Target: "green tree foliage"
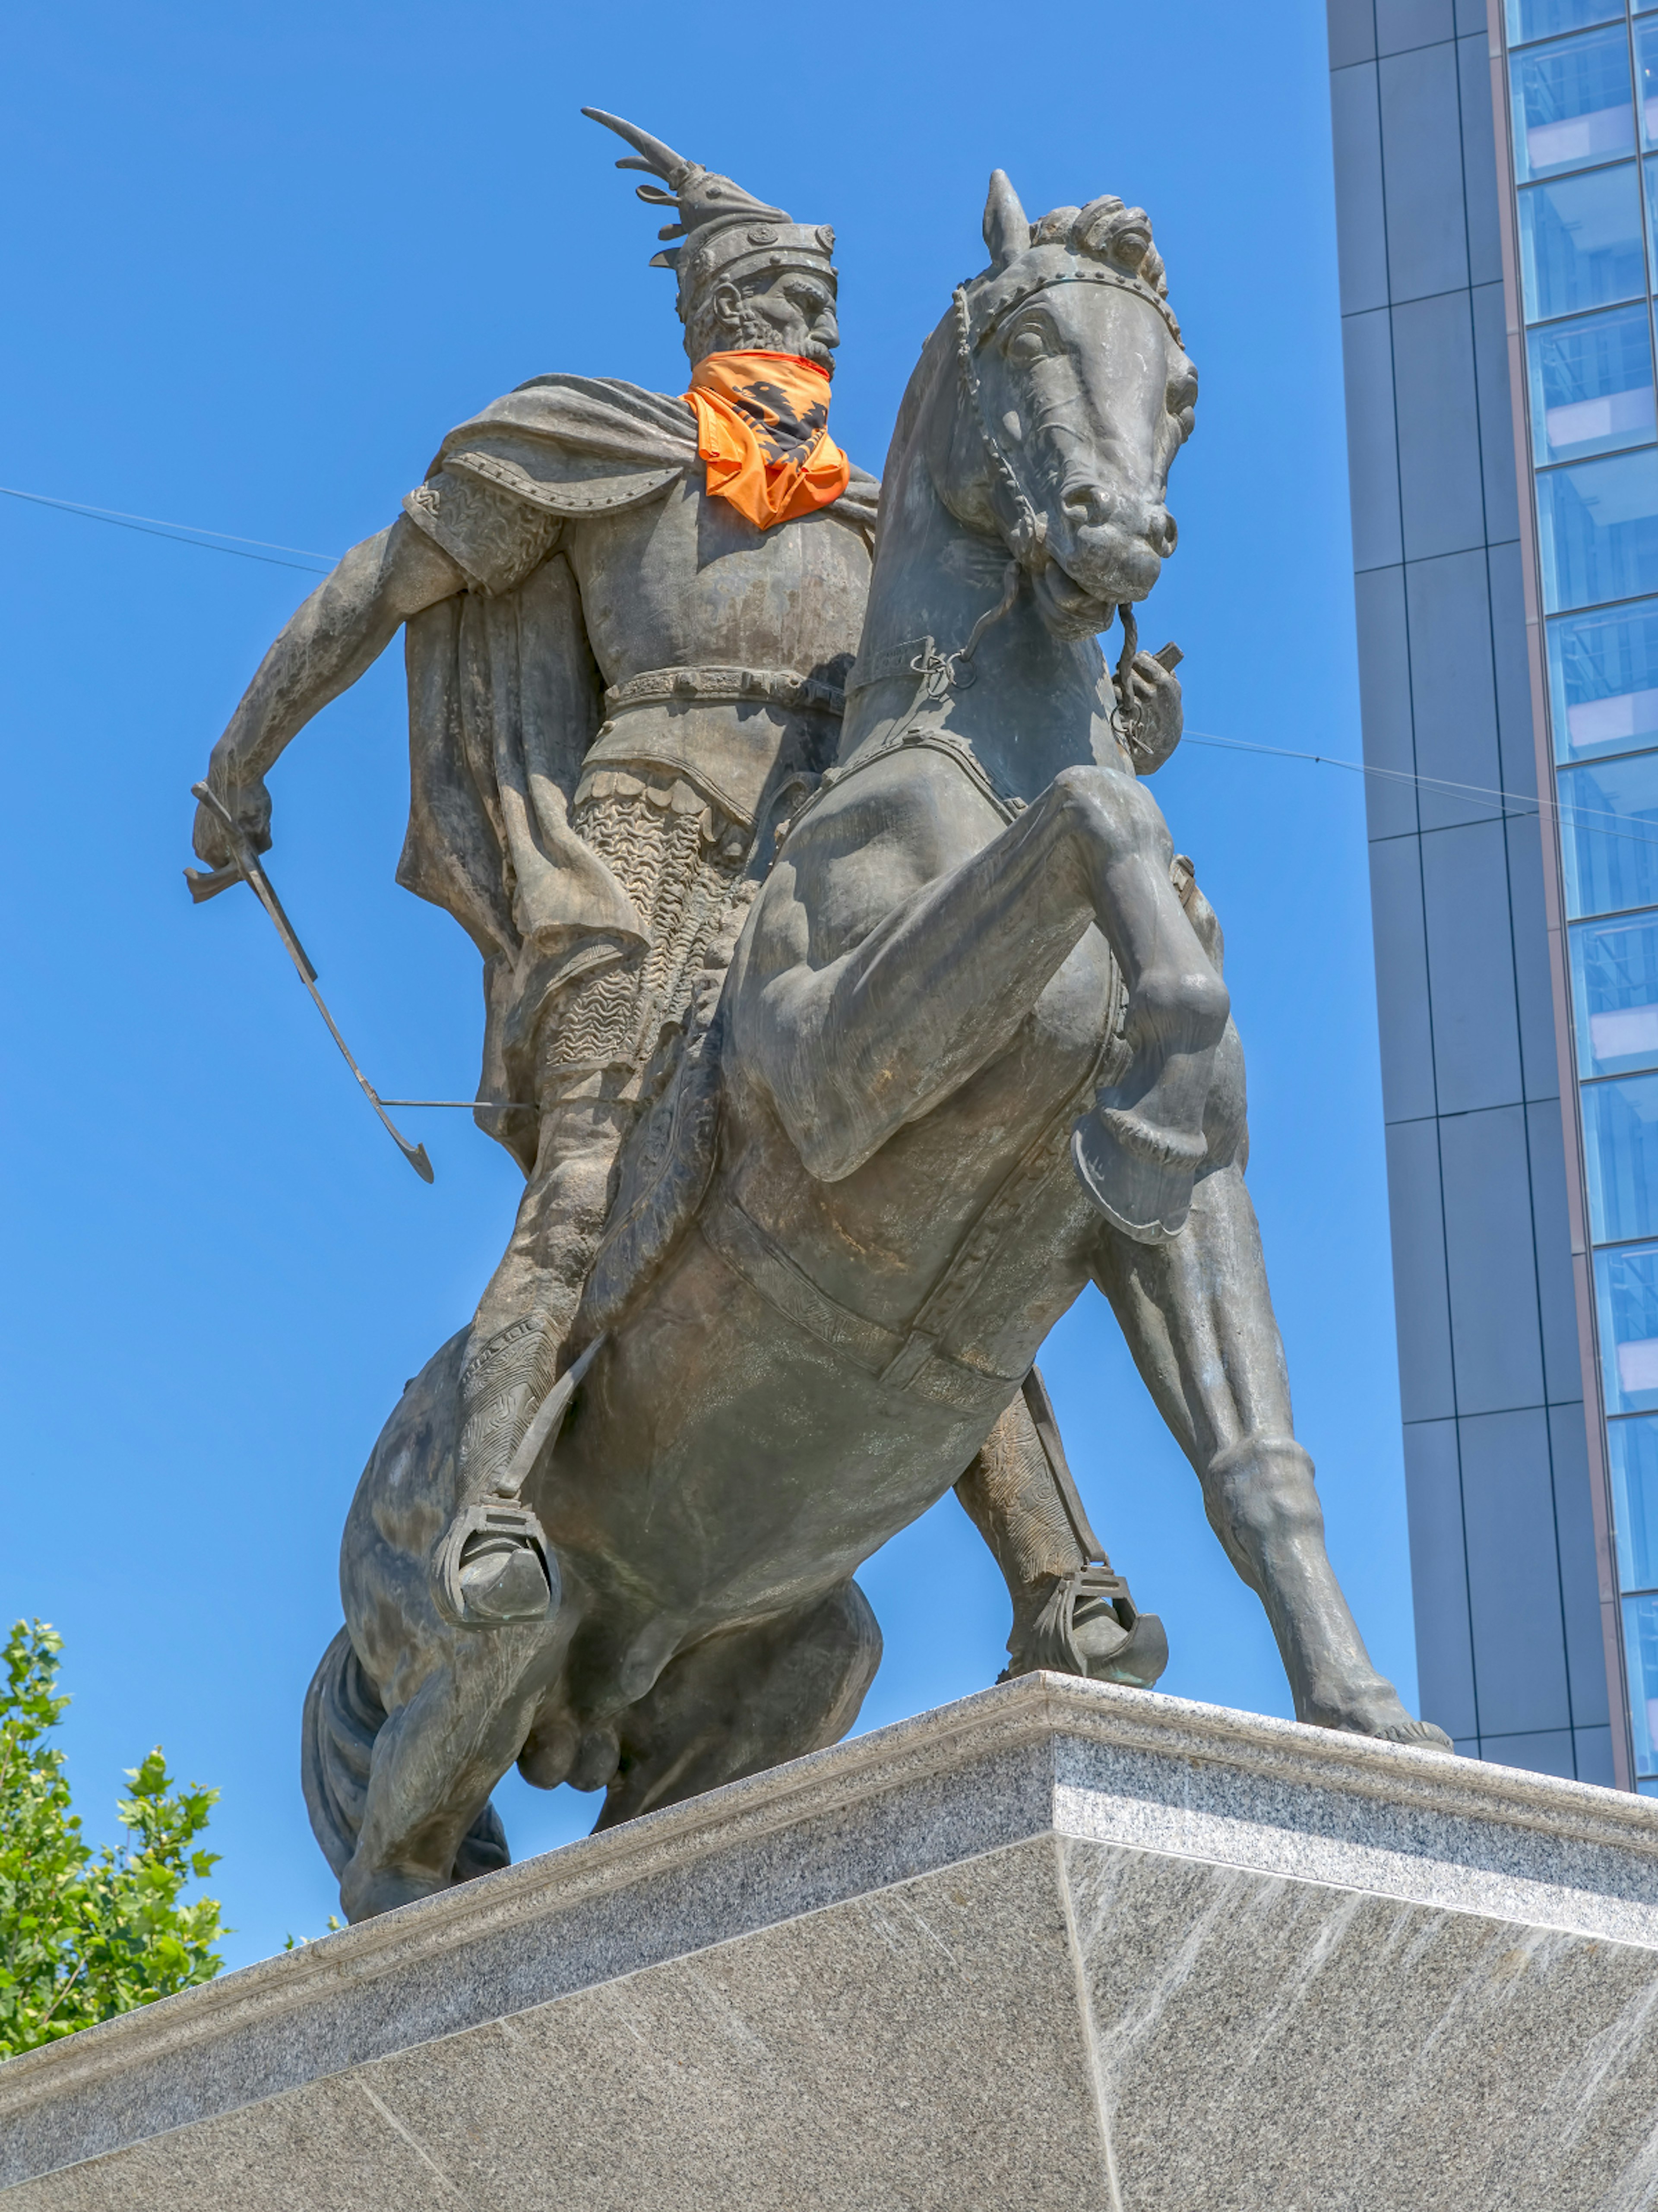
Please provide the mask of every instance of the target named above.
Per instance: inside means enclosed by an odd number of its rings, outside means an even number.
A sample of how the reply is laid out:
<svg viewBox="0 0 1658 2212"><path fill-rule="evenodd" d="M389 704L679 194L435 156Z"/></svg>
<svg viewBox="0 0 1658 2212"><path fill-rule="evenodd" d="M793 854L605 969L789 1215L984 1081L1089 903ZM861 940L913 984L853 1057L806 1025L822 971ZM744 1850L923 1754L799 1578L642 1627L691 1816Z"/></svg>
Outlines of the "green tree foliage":
<svg viewBox="0 0 1658 2212"><path fill-rule="evenodd" d="M95 1851L83 1840L64 1771L64 1755L49 1741L70 1699L54 1687L63 1643L50 1626L18 1621L0 1653L5 1680L0 1682L0 2058L21 2052L214 1977L223 1963L210 1947L224 1932L215 1900L178 1901L187 1882L207 1876L219 1855L195 1846L219 1793L196 1786L177 1790L158 1746L128 1777L132 1793L117 1804L126 1841Z"/></svg>

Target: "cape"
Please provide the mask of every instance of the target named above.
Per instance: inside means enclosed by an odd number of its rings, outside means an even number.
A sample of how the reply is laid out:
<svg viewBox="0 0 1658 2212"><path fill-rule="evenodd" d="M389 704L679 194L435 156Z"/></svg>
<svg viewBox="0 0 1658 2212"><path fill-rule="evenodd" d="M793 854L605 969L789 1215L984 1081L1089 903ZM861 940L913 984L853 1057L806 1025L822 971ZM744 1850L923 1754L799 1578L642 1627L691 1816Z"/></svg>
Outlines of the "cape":
<svg viewBox="0 0 1658 2212"><path fill-rule="evenodd" d="M661 489L698 461L698 421L688 399L654 393L621 380L553 375L531 380L448 434L428 471L428 478L452 462L471 466L483 458L486 474L570 515L592 513L596 505L620 507L632 489L645 499L644 477L665 471ZM880 483L853 465L847 489L834 504L835 512L855 526L874 531ZM578 495L584 485L607 488L611 498L584 502Z"/></svg>
<svg viewBox="0 0 1658 2212"><path fill-rule="evenodd" d="M642 941L646 933L622 884L569 825L569 811L586 755L603 720L603 682L587 638L574 576L557 546L565 523L654 502L699 463L696 418L688 402L615 380L554 374L531 380L450 433L404 511L459 564L472 587L420 613L406 625L411 779L410 817L397 880L455 916L483 954L486 1018L480 1097L515 1101L507 1109L479 1107L475 1118L531 1171L538 1134L531 1053L536 1015L575 955ZM854 467L846 493L820 514L873 537L879 483Z"/></svg>

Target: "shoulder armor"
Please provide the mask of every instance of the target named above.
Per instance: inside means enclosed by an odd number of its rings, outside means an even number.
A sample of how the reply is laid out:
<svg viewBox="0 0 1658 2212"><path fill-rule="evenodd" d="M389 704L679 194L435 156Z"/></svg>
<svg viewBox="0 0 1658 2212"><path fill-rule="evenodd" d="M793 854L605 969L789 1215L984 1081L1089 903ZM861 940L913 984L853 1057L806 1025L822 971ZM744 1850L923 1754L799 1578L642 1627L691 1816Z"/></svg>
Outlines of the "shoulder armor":
<svg viewBox="0 0 1658 2212"><path fill-rule="evenodd" d="M641 471L606 475L596 470L568 481L551 481L534 476L518 463L486 451L474 449L450 455L443 464L447 469L478 478L536 507L566 519L625 511L661 497L684 473L683 466L676 465Z"/></svg>

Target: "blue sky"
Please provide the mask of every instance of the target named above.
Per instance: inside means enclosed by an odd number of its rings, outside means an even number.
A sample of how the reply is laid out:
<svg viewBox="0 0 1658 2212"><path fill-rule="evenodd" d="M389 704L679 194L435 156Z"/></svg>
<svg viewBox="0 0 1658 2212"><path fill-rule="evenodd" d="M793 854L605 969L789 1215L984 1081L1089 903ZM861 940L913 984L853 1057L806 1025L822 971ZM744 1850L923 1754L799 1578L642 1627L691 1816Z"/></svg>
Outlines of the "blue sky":
<svg viewBox="0 0 1658 2212"><path fill-rule="evenodd" d="M1265 15L1209 0L1054 6L1028 15L970 0L752 13L430 3L122 8L93 3L15 18L8 36L9 348L0 363L8 486L332 554L386 524L449 426L528 376L558 368L683 389L669 278L647 267L655 229L580 105L608 106L840 236L844 337L833 427L863 465L878 469L908 368L955 282L982 264L978 227L989 169L1005 166L1031 214L1110 190L1149 209L1204 392L1170 489L1181 544L1141 622L1144 641L1180 641L1190 730L1355 759L1358 752L1322 7L1287 0ZM404 1381L470 1313L512 1221L516 1171L462 1115L410 1115L439 1178L421 1185L372 1121L251 897L237 891L196 912L184 890L192 781L269 639L309 586L301 574L0 498L3 697L8 1436L0 1611L50 1618L67 1638L71 1775L93 1832L110 1832L118 1773L159 1738L178 1770L221 1787L219 1881L239 1963L321 1926L335 1899L298 1796L296 1723L306 1680L337 1621L337 1535L358 1470ZM1378 1662L1414 1692L1360 777L1189 741L1155 787L1227 929L1229 981L1249 1057L1255 1194L1291 1363L1300 1431L1319 1462L1333 1552ZM408 782L397 649L295 744L276 773L273 874L370 1078L388 1095L468 1095L482 1024L477 956L452 921L393 885ZM1099 1300L1090 1292L1056 1332L1043 1361L1096 1525L1173 1643L1169 1690L1272 1713L1290 1706L1260 1606L1233 1577ZM950 1498L864 1571L888 1646L865 1724L920 1710L993 1680L1007 1624L1000 1578ZM510 1779L498 1796L519 1856L584 1831L598 1802Z"/></svg>

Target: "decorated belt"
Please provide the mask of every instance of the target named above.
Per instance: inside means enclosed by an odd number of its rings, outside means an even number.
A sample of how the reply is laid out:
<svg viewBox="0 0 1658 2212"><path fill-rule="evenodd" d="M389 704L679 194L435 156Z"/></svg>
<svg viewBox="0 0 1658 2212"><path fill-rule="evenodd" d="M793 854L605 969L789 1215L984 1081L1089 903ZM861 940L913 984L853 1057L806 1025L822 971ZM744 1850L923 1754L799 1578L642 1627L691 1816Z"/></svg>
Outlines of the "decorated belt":
<svg viewBox="0 0 1658 2212"><path fill-rule="evenodd" d="M762 702L798 710L815 710L839 716L844 710L845 693L840 687L792 672L724 666L671 668L643 672L605 690L604 702L607 716L641 704L669 702L692 703Z"/></svg>

